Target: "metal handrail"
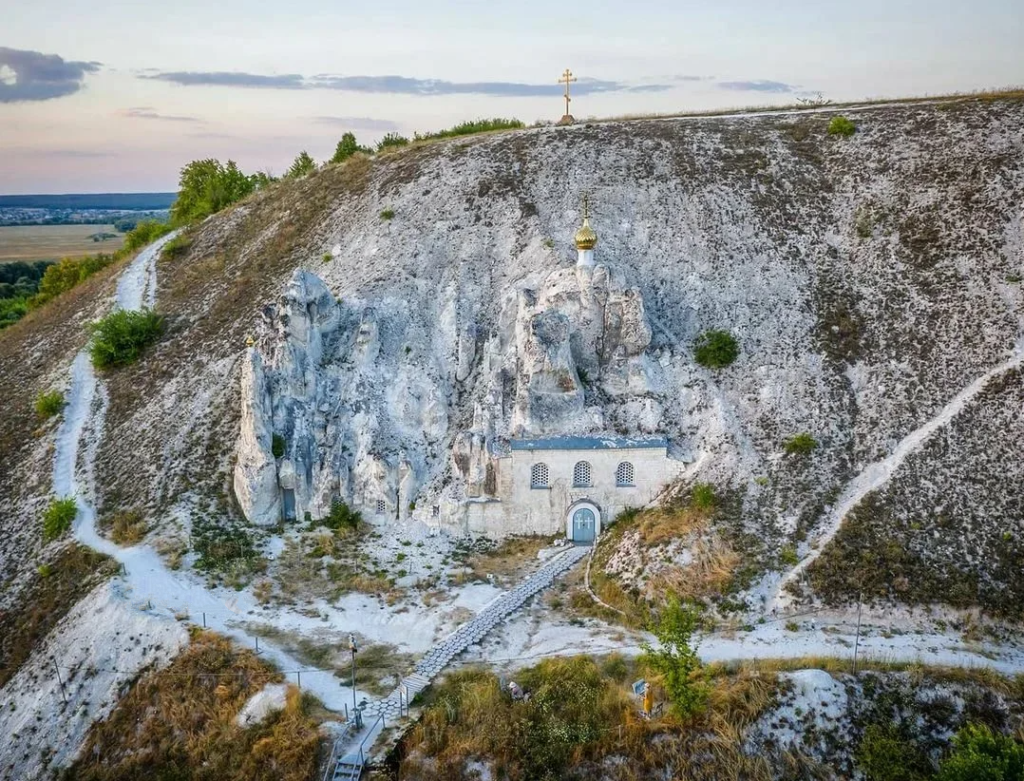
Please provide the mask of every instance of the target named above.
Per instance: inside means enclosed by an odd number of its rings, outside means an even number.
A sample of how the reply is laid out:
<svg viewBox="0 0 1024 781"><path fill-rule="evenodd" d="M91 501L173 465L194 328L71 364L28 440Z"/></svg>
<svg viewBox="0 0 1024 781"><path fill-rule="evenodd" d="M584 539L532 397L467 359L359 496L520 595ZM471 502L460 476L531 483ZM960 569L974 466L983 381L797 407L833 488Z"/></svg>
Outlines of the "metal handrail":
<svg viewBox="0 0 1024 781"><path fill-rule="evenodd" d="M370 727L360 744L358 752L359 754L360 763L365 765L364 747L366 743L374 733L377 723L380 722L382 731L386 727L386 723L384 713L381 712Z"/></svg>

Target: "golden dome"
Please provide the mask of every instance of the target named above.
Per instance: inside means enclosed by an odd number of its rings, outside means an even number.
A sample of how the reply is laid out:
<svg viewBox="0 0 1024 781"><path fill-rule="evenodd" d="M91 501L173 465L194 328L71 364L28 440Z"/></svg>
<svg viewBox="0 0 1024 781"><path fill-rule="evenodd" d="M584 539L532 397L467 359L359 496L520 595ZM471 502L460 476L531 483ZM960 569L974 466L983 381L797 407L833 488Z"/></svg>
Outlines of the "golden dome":
<svg viewBox="0 0 1024 781"><path fill-rule="evenodd" d="M583 211L584 217L582 226L576 231L574 239L577 250L593 250L597 242L597 237L596 233L591 227L589 221L589 198L585 195L583 201Z"/></svg>

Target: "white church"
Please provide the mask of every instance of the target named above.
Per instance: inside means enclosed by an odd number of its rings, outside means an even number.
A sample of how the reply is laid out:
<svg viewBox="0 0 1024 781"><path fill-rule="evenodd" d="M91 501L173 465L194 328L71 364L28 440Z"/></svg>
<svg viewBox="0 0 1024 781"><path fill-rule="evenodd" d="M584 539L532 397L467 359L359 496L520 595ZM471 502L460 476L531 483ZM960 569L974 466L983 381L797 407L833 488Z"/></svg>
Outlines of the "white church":
<svg viewBox="0 0 1024 781"><path fill-rule="evenodd" d="M514 534L564 534L567 539L580 543L591 543L622 510L649 505L681 472L685 464L669 456L667 439L662 436L578 436L558 434L560 420L580 418L582 367L606 378L602 388L624 395L649 390L644 354L650 335L638 289L624 289L607 268L595 262L594 251L597 241L585 204L583 224L575 234L576 267L552 272L541 292L526 291L526 297L556 302L551 309L541 305L528 321L535 333L520 334L518 349L525 364L539 351L547 364L519 381L525 391L520 393L515 416L519 430L554 429L549 436L503 438L483 435L481 425L454 448L454 464L465 480L465 497L446 513L462 532L498 537ZM536 346L539 325L548 330L551 311L556 308L568 327L561 344ZM630 349L629 339L620 339L616 349L608 349L608 332L621 329L623 321L636 322L638 330L648 329ZM587 343L596 343L593 359L588 361Z"/></svg>

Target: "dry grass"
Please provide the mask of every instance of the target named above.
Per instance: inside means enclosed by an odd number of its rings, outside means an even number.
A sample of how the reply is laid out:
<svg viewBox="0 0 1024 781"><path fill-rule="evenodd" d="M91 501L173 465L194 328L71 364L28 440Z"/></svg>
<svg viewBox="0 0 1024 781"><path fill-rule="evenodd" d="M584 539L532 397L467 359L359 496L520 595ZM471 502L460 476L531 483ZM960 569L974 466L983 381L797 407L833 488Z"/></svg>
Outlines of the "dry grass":
<svg viewBox="0 0 1024 781"><path fill-rule="evenodd" d="M237 651L228 640L209 632L195 631L192 644L165 669L143 675L106 720L91 727L80 759L68 771L65 778L77 781L126 781L143 778L188 779L199 781L310 781L314 777L319 739L317 723L311 715L318 703L290 686L284 710L271 715L261 724L241 729L234 720L248 699L268 683L280 682L282 676L249 651Z"/></svg>
<svg viewBox="0 0 1024 781"><path fill-rule="evenodd" d="M710 596L723 593L732 581L736 570L740 562L740 556L718 535L711 534L698 539L691 548L694 560L686 566L671 566L661 570L649 580L648 591L652 593L671 593L682 599L704 599Z"/></svg>
<svg viewBox="0 0 1024 781"><path fill-rule="evenodd" d="M104 520L103 526L110 529L110 538L119 545L130 546L137 544L144 538L147 528L145 520L139 512L133 509L116 512Z"/></svg>
<svg viewBox="0 0 1024 781"><path fill-rule="evenodd" d="M536 568L539 563L538 553L541 549L552 546L554 538L548 537L534 537L514 537L506 539L493 549L472 555L468 558L467 565L471 570L469 577L473 579L486 580L489 574L502 586L514 581L518 582L526 572Z"/></svg>
<svg viewBox="0 0 1024 781"><path fill-rule="evenodd" d="M34 573L21 607L0 612L0 688L10 679L36 646L70 610L73 606L101 581L113 574L116 568L113 560L73 543L65 548L43 569Z"/></svg>
<svg viewBox="0 0 1024 781"><path fill-rule="evenodd" d="M6 226L0 227L0 262L18 260L22 261L45 260L114 252L124 245L124 235L117 232L112 225L91 225L56 225ZM114 238L94 242L89 236L98 233L117 234Z"/></svg>
<svg viewBox="0 0 1024 781"><path fill-rule="evenodd" d="M422 720L406 739L406 755L399 772L399 779L445 780L464 778L469 761L483 761L494 776L508 779L601 778L628 781L661 777L696 779L747 779L762 781L778 777L778 768L765 757L747 755L743 750L743 732L776 702L776 677L751 671L719 672L713 679L707 710L685 725L672 717L641 719L627 683L645 673L631 661L614 655L602 661L584 657L550 660L516 674L515 681L531 691L531 701L514 703L500 691L494 676L478 669L451 674L428 698ZM777 762L787 767L810 767L811 763L796 754L782 754Z"/></svg>

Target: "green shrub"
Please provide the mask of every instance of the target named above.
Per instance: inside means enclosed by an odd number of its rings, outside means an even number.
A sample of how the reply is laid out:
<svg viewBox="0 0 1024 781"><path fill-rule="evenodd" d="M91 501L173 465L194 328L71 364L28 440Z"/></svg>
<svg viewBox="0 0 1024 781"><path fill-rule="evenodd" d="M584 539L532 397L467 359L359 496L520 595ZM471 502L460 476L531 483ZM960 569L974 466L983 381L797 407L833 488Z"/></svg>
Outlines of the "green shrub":
<svg viewBox="0 0 1024 781"><path fill-rule="evenodd" d="M701 511L709 511L714 509L717 505L719 501L714 486L709 483L697 483L692 487L690 502L692 507Z"/></svg>
<svg viewBox="0 0 1024 781"><path fill-rule="evenodd" d="M139 311L117 310L89 326L91 341L89 346L92 362L97 368L104 369L130 364L137 359L145 348L158 340L162 333L164 325L162 317L147 307Z"/></svg>
<svg viewBox="0 0 1024 781"><path fill-rule="evenodd" d="M380 212L380 219L385 221L389 221L393 219L395 214L394 210L390 208L386 208Z"/></svg>
<svg viewBox="0 0 1024 781"><path fill-rule="evenodd" d="M827 131L829 135L835 135L845 137L851 137L856 131L856 126L852 121L842 116L833 116L829 123Z"/></svg>
<svg viewBox="0 0 1024 781"><path fill-rule="evenodd" d="M61 536L70 530L72 524L77 514L77 503L73 497L67 497L62 499L52 499L49 504L43 516L43 536L45 542L49 542Z"/></svg>
<svg viewBox="0 0 1024 781"><path fill-rule="evenodd" d="M350 132L346 132L338 143L334 154L330 161L332 163L339 163L343 162L357 153L372 154L372 149L359 145L354 134Z"/></svg>
<svg viewBox="0 0 1024 781"><path fill-rule="evenodd" d="M52 299L78 285L92 275L110 265L115 260L115 256L102 254L81 258L65 258L47 268L38 286L38 292L29 299L29 309L35 309Z"/></svg>
<svg viewBox="0 0 1024 781"><path fill-rule="evenodd" d="M345 530L357 530L362 522L362 518L360 513L349 508L347 504L340 500L336 500L332 502L330 514L326 517L320 520L318 524L336 531Z"/></svg>
<svg viewBox="0 0 1024 781"><path fill-rule="evenodd" d="M922 781L932 776L931 767L927 756L918 745L905 736L892 724L881 725L871 724L865 729L863 737L856 753L857 765L866 777L867 781Z"/></svg>
<svg viewBox="0 0 1024 781"><path fill-rule="evenodd" d="M739 355L739 349L737 341L729 332L722 330L709 330L698 336L694 344L694 356L697 363L707 368L723 368L733 363Z"/></svg>
<svg viewBox="0 0 1024 781"><path fill-rule="evenodd" d="M125 256L147 246L168 233L172 230L172 225L154 220L146 220L139 223L126 235L124 244L121 251Z"/></svg>
<svg viewBox="0 0 1024 781"><path fill-rule="evenodd" d="M288 444L280 434L274 434L270 441L270 452L273 454L274 458L281 458L284 454L285 449Z"/></svg>
<svg viewBox="0 0 1024 781"><path fill-rule="evenodd" d="M799 560L796 547L791 544L789 545L784 545L780 552L779 557L780 563L785 566L795 566Z"/></svg>
<svg viewBox="0 0 1024 781"><path fill-rule="evenodd" d="M59 391L40 392L37 396L35 402L35 410L38 416L43 419L48 419L61 413L65 405L65 400L63 394Z"/></svg>
<svg viewBox="0 0 1024 781"><path fill-rule="evenodd" d="M311 156L304 150L295 158L291 166L285 174L285 178L290 179L295 179L304 177L316 171L317 167L315 162Z"/></svg>
<svg viewBox="0 0 1024 781"><path fill-rule="evenodd" d="M700 625L701 617L699 607L681 603L674 597L670 597L660 616L650 629L658 639L658 649L647 643L642 644L643 653L639 661L659 675L677 716L684 719L695 715L705 708L709 691L705 678L701 675L702 667L699 657L691 643L693 635Z"/></svg>
<svg viewBox="0 0 1024 781"><path fill-rule="evenodd" d="M191 246L192 240L190 236L183 233L176 236L165 244L161 251L161 258L167 260L180 258L187 253Z"/></svg>
<svg viewBox="0 0 1024 781"><path fill-rule="evenodd" d="M461 123L451 128L431 133L420 134L416 133L413 139L418 141L440 139L501 130L520 129L525 127L524 123L517 119L494 118L492 119L480 119Z"/></svg>
<svg viewBox="0 0 1024 781"><path fill-rule="evenodd" d="M53 572L52 567L48 564L41 564L37 569L38 575L42 578L48 578Z"/></svg>
<svg viewBox="0 0 1024 781"><path fill-rule="evenodd" d="M815 438L808 433L804 432L793 436L784 442L785 453L792 455L807 455L817 448L819 444Z"/></svg>
<svg viewBox="0 0 1024 781"><path fill-rule="evenodd" d="M994 732L985 725L968 724L958 732L953 741L953 752L941 763L938 781L1024 781L1024 745L1012 738Z"/></svg>
<svg viewBox="0 0 1024 781"><path fill-rule="evenodd" d="M324 252L322 256L322 261L323 263L327 263L331 261L332 259L332 254L329 252Z"/></svg>
<svg viewBox="0 0 1024 781"><path fill-rule="evenodd" d="M229 160L226 166L215 159L204 159L190 162L181 171L178 196L170 211L172 225L182 225L205 218L240 200L271 181L270 177L264 174L249 176L243 173L234 161Z"/></svg>
<svg viewBox="0 0 1024 781"><path fill-rule="evenodd" d="M387 150L404 146L409 144L409 139L397 133L388 133L377 143L376 152L380 153Z"/></svg>

